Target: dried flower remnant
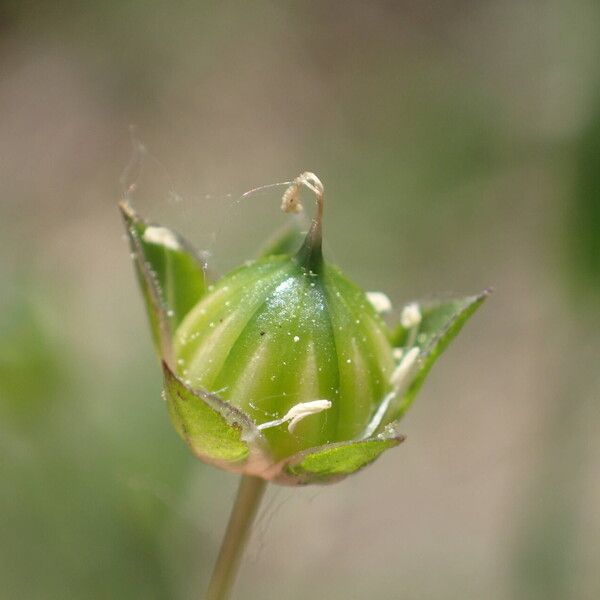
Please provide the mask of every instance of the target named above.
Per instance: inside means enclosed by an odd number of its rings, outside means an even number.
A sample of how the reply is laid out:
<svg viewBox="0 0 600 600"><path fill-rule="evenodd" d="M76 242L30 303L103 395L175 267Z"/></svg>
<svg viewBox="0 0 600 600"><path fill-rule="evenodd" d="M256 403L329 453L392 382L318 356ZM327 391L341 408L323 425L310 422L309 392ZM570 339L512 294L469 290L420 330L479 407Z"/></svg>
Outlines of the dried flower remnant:
<svg viewBox="0 0 600 600"><path fill-rule="evenodd" d="M402 311L400 321L401 325L407 329L412 329L420 324L422 317L418 303L412 302L404 307Z"/></svg>
<svg viewBox="0 0 600 600"><path fill-rule="evenodd" d="M388 296L382 292L367 292L366 295L368 300L378 313L382 314L391 312L392 308L392 303Z"/></svg>
<svg viewBox="0 0 600 600"><path fill-rule="evenodd" d="M332 403L328 400L321 399L312 401L299 403L295 405L281 418L258 425L258 429L262 430L288 423L288 431L293 433L298 423L303 419L311 415L317 414L332 407Z"/></svg>

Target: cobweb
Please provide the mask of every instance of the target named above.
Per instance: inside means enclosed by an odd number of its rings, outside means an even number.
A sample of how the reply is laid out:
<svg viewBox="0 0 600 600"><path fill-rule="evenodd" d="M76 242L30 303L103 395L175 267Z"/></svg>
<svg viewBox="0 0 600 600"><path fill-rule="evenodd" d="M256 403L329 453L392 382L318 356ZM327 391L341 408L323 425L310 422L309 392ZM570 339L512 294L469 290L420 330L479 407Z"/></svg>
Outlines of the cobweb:
<svg viewBox="0 0 600 600"><path fill-rule="evenodd" d="M174 180L168 167L152 153L136 134L135 129L130 127L131 155L119 179L121 196L130 201L138 213L146 220L160 224L181 233L193 246L208 258L209 266L220 274L256 256L259 249L292 219L296 219L302 229L307 229L309 221L306 215L291 216L283 214L279 208L282 194L290 182L281 177L271 182L248 181L243 188L213 191L220 184L208 181L204 183L210 191L194 189L186 190Z"/></svg>

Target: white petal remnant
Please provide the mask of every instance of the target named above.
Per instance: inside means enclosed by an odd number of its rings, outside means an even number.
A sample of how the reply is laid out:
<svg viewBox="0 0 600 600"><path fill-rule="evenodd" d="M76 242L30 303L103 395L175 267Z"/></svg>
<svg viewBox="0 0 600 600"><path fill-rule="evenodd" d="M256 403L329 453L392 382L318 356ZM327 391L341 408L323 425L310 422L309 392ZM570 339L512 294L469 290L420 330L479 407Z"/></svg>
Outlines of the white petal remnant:
<svg viewBox="0 0 600 600"><path fill-rule="evenodd" d="M319 413L332 407L331 401L324 399L317 400L301 403L294 406L280 419L267 422L257 426L259 430L261 430L281 425L286 422L289 422L288 429L292 434L299 422L306 417L315 414Z"/></svg>
<svg viewBox="0 0 600 600"><path fill-rule="evenodd" d="M406 329L412 329L420 324L422 319L422 316L419 305L416 301L405 306L402 311L400 321L402 326Z"/></svg>
<svg viewBox="0 0 600 600"><path fill-rule="evenodd" d="M381 292L367 292L366 295L368 300L373 306L378 313L389 313L392 309L392 304L389 298L385 293Z"/></svg>
<svg viewBox="0 0 600 600"><path fill-rule="evenodd" d="M164 246L169 249L177 251L181 249L181 246L174 233L165 227L155 226L150 226L145 229L143 236L143 242Z"/></svg>
<svg viewBox="0 0 600 600"><path fill-rule="evenodd" d="M288 431L293 432L297 424L306 417L323 411L329 409L332 405L331 401L324 399L304 403L300 403L291 408L284 417L284 420L289 420Z"/></svg>
<svg viewBox="0 0 600 600"><path fill-rule="evenodd" d="M410 375L419 355L420 351L419 347L414 347L409 350L391 375L391 384L396 388L402 388Z"/></svg>
<svg viewBox="0 0 600 600"><path fill-rule="evenodd" d="M388 410L390 404L399 398L401 398L412 382L412 377L418 366L418 360L420 352L420 347L414 347L406 352L398 365L393 372L390 378L392 389L384 398L370 422L367 426L362 437L364 439L372 435L381 423Z"/></svg>

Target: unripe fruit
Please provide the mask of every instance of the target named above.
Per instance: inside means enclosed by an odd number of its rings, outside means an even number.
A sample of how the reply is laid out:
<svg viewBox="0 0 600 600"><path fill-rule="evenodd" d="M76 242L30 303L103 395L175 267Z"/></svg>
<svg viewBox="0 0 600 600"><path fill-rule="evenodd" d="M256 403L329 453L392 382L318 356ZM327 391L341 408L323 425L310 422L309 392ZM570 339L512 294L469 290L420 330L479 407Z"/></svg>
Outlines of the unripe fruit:
<svg viewBox="0 0 600 600"><path fill-rule="evenodd" d="M384 451L404 441L398 425L438 357L488 295L488 290L478 296L405 305L398 323L390 329L378 314L391 311L391 301L381 292L365 294L322 258L321 229L323 206L323 185L313 173L303 173L291 183L281 199L284 212L301 212L299 192L303 185L315 193L318 208L302 247L289 245L294 236L281 239L265 258L249 262L207 287L206 263L181 236L164 227L148 223L137 215L126 199L120 204L164 377L164 399L176 429L198 458L225 469L288 485L334 482L370 464Z"/></svg>
<svg viewBox="0 0 600 600"><path fill-rule="evenodd" d="M281 417L296 405L320 399L331 401L331 408L308 416L290 432L284 423L263 430L276 457L282 457L304 448L359 437L389 390L394 364L391 346L386 336L383 323L361 290L349 281L335 268L320 260L306 261L306 253L295 257L283 256L271 257L248 264L227 275L191 311L176 331L174 350L178 374L192 386L209 390L249 414L257 424Z"/></svg>

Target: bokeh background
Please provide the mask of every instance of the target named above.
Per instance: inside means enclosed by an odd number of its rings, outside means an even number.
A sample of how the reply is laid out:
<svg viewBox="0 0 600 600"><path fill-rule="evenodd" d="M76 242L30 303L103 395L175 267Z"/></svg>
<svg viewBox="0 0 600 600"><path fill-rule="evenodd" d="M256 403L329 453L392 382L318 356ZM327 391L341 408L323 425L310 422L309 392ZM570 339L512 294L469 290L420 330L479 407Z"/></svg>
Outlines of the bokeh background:
<svg viewBox="0 0 600 600"><path fill-rule="evenodd" d="M278 210L280 189L265 190L242 202L243 191L314 169L327 185L326 234L328 255L365 288L386 291L397 303L437 293L474 293L491 284L496 291L436 367L404 425L409 440L361 474L329 488L269 489L236 589L236 597L254 599L596 599L600 591L600 5L590 0L523 0L420 2L161 2L153 0L108 0L101 2L0 2L0 597L8 599L189 599L202 597L236 488L236 478L195 461L171 428L160 396L161 382L115 202L135 182L134 204L146 216L179 229L212 255L211 264L220 272L247 258L285 218Z"/></svg>

